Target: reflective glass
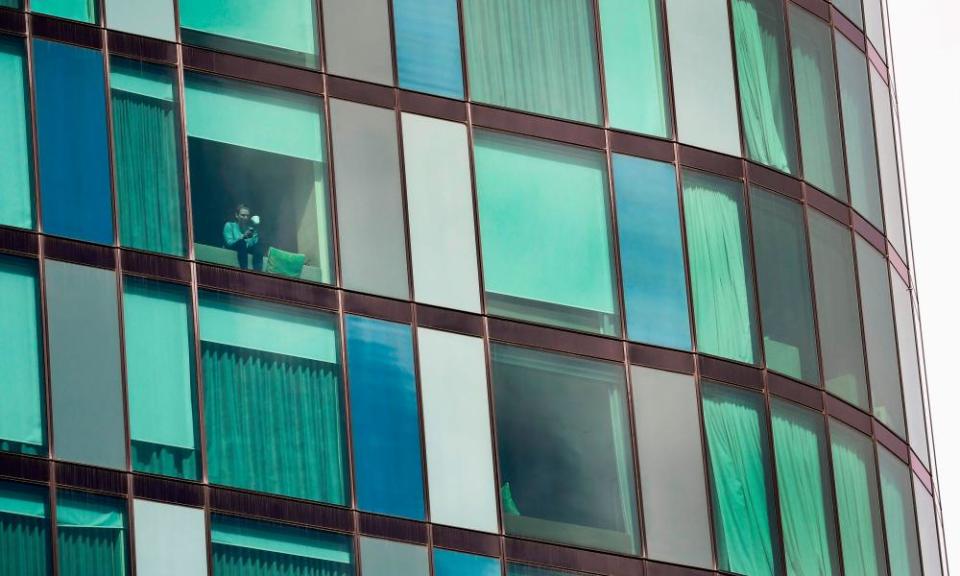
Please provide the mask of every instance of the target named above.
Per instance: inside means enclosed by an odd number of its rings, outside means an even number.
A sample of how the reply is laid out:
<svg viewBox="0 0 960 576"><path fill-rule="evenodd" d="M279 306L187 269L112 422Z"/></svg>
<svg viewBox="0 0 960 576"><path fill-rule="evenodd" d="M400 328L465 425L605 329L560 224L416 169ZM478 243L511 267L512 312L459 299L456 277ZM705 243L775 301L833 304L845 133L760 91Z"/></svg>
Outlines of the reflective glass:
<svg viewBox="0 0 960 576"><path fill-rule="evenodd" d="M429 561L426 547L404 543L361 536L359 540L363 576L429 576Z"/></svg>
<svg viewBox="0 0 960 576"><path fill-rule="evenodd" d="M457 0L393 0L394 31L396 50L398 81L401 88L429 93L450 98L463 99L464 95L458 9Z"/></svg>
<svg viewBox="0 0 960 576"><path fill-rule="evenodd" d="M898 159L894 128L894 120L890 93L887 85L872 66L870 70L871 86L877 144L880 163L880 180L887 237L904 260L908 256L901 203L900 175L898 169Z"/></svg>
<svg viewBox="0 0 960 576"><path fill-rule="evenodd" d="M84 492L58 491L56 508L59 575L64 576L124 576L130 573L128 554L128 526L126 500L97 496Z"/></svg>
<svg viewBox="0 0 960 576"><path fill-rule="evenodd" d="M387 85L393 85L393 71L388 0L324 0L322 4L327 73Z"/></svg>
<svg viewBox="0 0 960 576"><path fill-rule="evenodd" d="M560 570L524 565L525 564L508 563L507 568L507 576L577 576L578 573Z"/></svg>
<svg viewBox="0 0 960 576"><path fill-rule="evenodd" d="M172 42L176 42L174 6L172 0L106 0L106 18L108 27L113 30L118 30L134 34L162 39ZM181 5L186 3L181 0Z"/></svg>
<svg viewBox="0 0 960 576"><path fill-rule="evenodd" d="M135 548L137 576L204 576L208 575L207 562L205 515L203 510L137 499L133 503L133 520L136 539Z"/></svg>
<svg viewBox="0 0 960 576"><path fill-rule="evenodd" d="M0 134L0 225L30 228L34 227L33 182L30 117L28 112L29 100L26 54L23 40L0 36L0 124L4 127Z"/></svg>
<svg viewBox="0 0 960 576"><path fill-rule="evenodd" d="M96 23L97 19L97 0L31 0L30 4L30 8L32 12L50 15L68 19L76 20L88 23Z"/></svg>
<svg viewBox="0 0 960 576"><path fill-rule="evenodd" d="M0 481L0 549L4 552L0 564L0 576L47 576L51 573L48 487Z"/></svg>
<svg viewBox="0 0 960 576"><path fill-rule="evenodd" d="M938 531L938 521L933 498L915 475L913 481L920 537L923 570L924 576L941 576L943 572L943 566L941 561Z"/></svg>
<svg viewBox="0 0 960 576"><path fill-rule="evenodd" d="M908 467L885 448L879 446L878 454L884 522L891 574L916 575L921 574L921 563L914 503L912 495L911 473Z"/></svg>
<svg viewBox="0 0 960 576"><path fill-rule="evenodd" d="M862 10L862 0L834 0L833 3L846 17L852 21L859 27L863 27Z"/></svg>
<svg viewBox="0 0 960 576"><path fill-rule="evenodd" d="M499 576L501 572L500 559L436 548L433 553L434 561L434 576Z"/></svg>
<svg viewBox="0 0 960 576"><path fill-rule="evenodd" d="M899 355L909 442L913 449L923 462L929 464L924 408L924 401L921 378L921 367L918 353L916 333L912 302L912 294L895 270L891 268L892 288Z"/></svg>
<svg viewBox="0 0 960 576"><path fill-rule="evenodd" d="M865 31L868 39L875 47L882 60L886 61L886 45L884 31L882 5L881 0L863 0L863 4L865 20Z"/></svg>

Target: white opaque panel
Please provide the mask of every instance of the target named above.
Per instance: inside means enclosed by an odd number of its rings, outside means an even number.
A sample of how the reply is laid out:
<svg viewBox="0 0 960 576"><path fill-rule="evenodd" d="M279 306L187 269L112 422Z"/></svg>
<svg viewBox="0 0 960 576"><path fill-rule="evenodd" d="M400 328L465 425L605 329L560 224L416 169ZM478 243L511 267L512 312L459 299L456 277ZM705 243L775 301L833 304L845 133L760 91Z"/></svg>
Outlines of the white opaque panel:
<svg viewBox="0 0 960 576"><path fill-rule="evenodd" d="M388 0L325 0L321 2L324 21L324 47L326 51L327 71L332 74L388 85L393 85L392 56Z"/></svg>
<svg viewBox="0 0 960 576"><path fill-rule="evenodd" d="M867 37L877 50L882 59L886 62L886 50L883 26L883 18L881 0L865 0L863 5L865 20L865 29Z"/></svg>
<svg viewBox="0 0 960 576"><path fill-rule="evenodd" d="M408 214L415 299L423 303L480 313L480 303L473 204L466 128L463 124L403 113L402 126Z"/></svg>
<svg viewBox="0 0 960 576"><path fill-rule="evenodd" d="M921 558L924 576L941 576L942 570L938 532L933 498L920 481L915 476L913 481L921 551Z"/></svg>
<svg viewBox="0 0 960 576"><path fill-rule="evenodd" d="M420 328L418 332L420 377L430 499L431 522L493 533L498 532L496 491L494 478L487 382L483 342L479 338Z"/></svg>
<svg viewBox="0 0 960 576"><path fill-rule="evenodd" d="M905 231L901 203L901 195L897 152L894 133L893 117L890 94L888 88L874 68L870 66L871 87L879 164L879 171L885 224L887 235L899 254L905 259L907 257Z"/></svg>
<svg viewBox="0 0 960 576"><path fill-rule="evenodd" d="M911 294L896 271L891 266L892 289L900 362L909 444L924 463L929 463L921 377Z"/></svg>
<svg viewBox="0 0 960 576"><path fill-rule="evenodd" d="M175 22L173 0L106 0L106 24L109 29L121 31L139 35L158 38L172 42L176 42Z"/></svg>
<svg viewBox="0 0 960 576"><path fill-rule="evenodd" d="M429 576L429 562L426 547L410 544L367 537L359 537L360 553L363 576Z"/></svg>
<svg viewBox="0 0 960 576"><path fill-rule="evenodd" d="M136 539L135 545L136 567L138 576L207 576L207 566L205 518L203 510L136 499L134 503L134 524Z"/></svg>

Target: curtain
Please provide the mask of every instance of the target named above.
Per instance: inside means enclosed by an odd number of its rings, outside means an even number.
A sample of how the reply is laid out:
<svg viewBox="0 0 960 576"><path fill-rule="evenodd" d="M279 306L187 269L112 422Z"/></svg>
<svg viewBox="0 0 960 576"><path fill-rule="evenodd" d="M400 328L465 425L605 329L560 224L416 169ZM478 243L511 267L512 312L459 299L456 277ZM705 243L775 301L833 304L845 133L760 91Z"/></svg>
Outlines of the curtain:
<svg viewBox="0 0 960 576"><path fill-rule="evenodd" d="M50 574L49 551L49 535L47 515L46 492L45 488L0 482L0 576L45 576Z"/></svg>
<svg viewBox="0 0 960 576"><path fill-rule="evenodd" d="M193 479L197 478L197 451L131 440L131 457L134 470L150 473L181 478Z"/></svg>
<svg viewBox="0 0 960 576"><path fill-rule="evenodd" d="M181 197L179 148L173 104L129 92L114 90L112 94L118 199L121 243L129 247L178 255L185 254L182 203Z"/></svg>
<svg viewBox="0 0 960 576"><path fill-rule="evenodd" d="M213 575L218 576L351 576L353 571L349 564L333 562L248 548L219 545L214 544L213 549Z"/></svg>
<svg viewBox="0 0 960 576"><path fill-rule="evenodd" d="M208 473L211 482L241 488L339 504L346 504L346 457L343 447L340 388L338 371L334 365L305 359L207 342L202 343L202 353L207 431Z"/></svg>
<svg viewBox="0 0 960 576"><path fill-rule="evenodd" d="M891 573L897 575L902 574L907 575L911 574L910 565L910 556L907 549L906 518L904 513L905 501L896 483L881 474L881 488L884 510L886 533Z"/></svg>
<svg viewBox="0 0 960 576"><path fill-rule="evenodd" d="M884 572L882 563L877 548L877 539L872 511L873 503L870 494L869 483L874 475L867 470L874 463L866 461L856 449L841 442L833 442L832 456L836 489L844 567L844 573L848 576L875 576Z"/></svg>
<svg viewBox="0 0 960 576"><path fill-rule="evenodd" d="M34 225L30 144L31 140L28 129L27 98L24 47L22 40L4 37L0 37L0 125L3 129L0 133L0 225L30 228Z"/></svg>
<svg viewBox="0 0 960 576"><path fill-rule="evenodd" d="M60 527L58 529L59 563L61 576L89 576L94 573L98 576L124 576L126 572L124 534L122 530L98 528Z"/></svg>
<svg viewBox="0 0 960 576"><path fill-rule="evenodd" d="M467 0L463 5L470 86L474 100L542 114L595 124L601 122L600 97L592 2L588 0Z"/></svg>
<svg viewBox="0 0 960 576"><path fill-rule="evenodd" d="M31 0L31 10L35 12L49 14L60 17L86 22L91 24L96 22L96 8L94 0Z"/></svg>

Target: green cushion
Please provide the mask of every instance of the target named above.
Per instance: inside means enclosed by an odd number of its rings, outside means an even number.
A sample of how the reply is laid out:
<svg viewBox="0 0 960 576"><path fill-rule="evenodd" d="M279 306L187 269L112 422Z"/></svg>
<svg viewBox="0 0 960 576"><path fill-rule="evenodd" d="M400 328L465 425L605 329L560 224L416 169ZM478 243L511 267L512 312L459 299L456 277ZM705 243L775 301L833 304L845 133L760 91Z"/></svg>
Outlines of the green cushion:
<svg viewBox="0 0 960 576"><path fill-rule="evenodd" d="M306 260L306 255L284 251L270 246L267 256L266 272L293 277L300 277Z"/></svg>

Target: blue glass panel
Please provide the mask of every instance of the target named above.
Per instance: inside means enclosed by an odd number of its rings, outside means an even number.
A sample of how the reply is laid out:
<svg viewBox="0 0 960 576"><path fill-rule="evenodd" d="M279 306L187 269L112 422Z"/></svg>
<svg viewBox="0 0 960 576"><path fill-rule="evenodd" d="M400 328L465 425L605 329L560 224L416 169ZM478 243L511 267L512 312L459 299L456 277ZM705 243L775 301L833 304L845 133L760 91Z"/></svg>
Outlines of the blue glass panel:
<svg viewBox="0 0 960 576"><path fill-rule="evenodd" d="M359 509L367 511L417 519L424 519L424 504L416 381L414 373L412 336L411 326L349 315L346 320L347 356L350 391L356 488Z"/></svg>
<svg viewBox="0 0 960 576"><path fill-rule="evenodd" d="M499 576L501 572L499 559L441 549L434 549L434 576Z"/></svg>
<svg viewBox="0 0 960 576"><path fill-rule="evenodd" d="M112 205L108 163L106 104L102 54L96 51L43 40L34 40L34 52L42 213L44 232L98 243L113 244Z"/></svg>
<svg viewBox="0 0 960 576"><path fill-rule="evenodd" d="M615 154L613 158L614 179L617 198L617 208L628 338L643 343L687 350L691 349L691 341L675 168L671 164Z"/></svg>
<svg viewBox="0 0 960 576"><path fill-rule="evenodd" d="M394 0L393 6L397 63L400 87L458 99L463 99L463 82L461 64L461 50L456 0Z"/></svg>

